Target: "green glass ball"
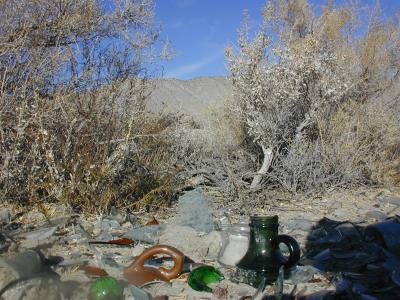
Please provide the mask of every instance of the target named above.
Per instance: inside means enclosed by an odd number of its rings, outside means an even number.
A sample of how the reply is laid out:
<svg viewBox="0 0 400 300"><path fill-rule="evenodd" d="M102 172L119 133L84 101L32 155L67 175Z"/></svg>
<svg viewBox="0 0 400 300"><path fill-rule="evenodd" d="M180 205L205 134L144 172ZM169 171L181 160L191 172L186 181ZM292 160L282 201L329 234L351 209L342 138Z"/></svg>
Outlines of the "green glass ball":
<svg viewBox="0 0 400 300"><path fill-rule="evenodd" d="M89 300L120 300L124 299L123 294L123 288L121 284L114 278L110 276L104 276L95 280L90 287L89 294Z"/></svg>

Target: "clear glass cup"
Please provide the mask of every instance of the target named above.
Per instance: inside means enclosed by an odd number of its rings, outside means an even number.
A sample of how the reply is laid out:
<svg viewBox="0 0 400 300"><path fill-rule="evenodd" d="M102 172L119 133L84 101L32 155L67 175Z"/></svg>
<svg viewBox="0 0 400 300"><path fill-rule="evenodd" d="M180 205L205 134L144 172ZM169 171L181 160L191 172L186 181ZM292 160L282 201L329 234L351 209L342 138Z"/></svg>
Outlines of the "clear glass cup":
<svg viewBox="0 0 400 300"><path fill-rule="evenodd" d="M223 225L221 229L222 232L221 237L221 247L218 258L219 263L225 266L232 267L236 265L246 253L248 249L249 243L249 238L250 228L248 223L238 223L236 224Z"/></svg>

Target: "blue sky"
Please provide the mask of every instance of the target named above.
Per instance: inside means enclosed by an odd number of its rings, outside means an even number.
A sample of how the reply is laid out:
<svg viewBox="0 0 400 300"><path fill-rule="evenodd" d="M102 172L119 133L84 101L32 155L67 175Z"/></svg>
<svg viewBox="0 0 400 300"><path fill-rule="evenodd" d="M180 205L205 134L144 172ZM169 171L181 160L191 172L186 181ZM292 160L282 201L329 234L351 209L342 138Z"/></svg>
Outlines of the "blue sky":
<svg viewBox="0 0 400 300"><path fill-rule="evenodd" d="M165 77L185 79L201 76L227 75L224 55L224 47L235 42L237 31L243 21L243 10L248 9L252 24L255 28L261 21L260 11L266 0L155 0L155 16L156 22L162 25L162 38L168 38L177 54L172 61L162 63ZM384 15L393 15L395 11L400 10L400 0L380 0ZM360 0L360 4L372 4L375 0ZM310 1L318 6L326 2L322 0Z"/></svg>

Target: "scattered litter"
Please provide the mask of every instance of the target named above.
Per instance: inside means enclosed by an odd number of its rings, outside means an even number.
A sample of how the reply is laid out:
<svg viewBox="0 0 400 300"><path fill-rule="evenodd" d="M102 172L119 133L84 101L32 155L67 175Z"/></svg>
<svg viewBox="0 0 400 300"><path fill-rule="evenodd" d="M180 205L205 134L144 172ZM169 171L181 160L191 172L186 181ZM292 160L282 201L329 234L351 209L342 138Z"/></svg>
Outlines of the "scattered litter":
<svg viewBox="0 0 400 300"><path fill-rule="evenodd" d="M365 230L365 238L369 241L374 241L387 249L393 253L400 254L400 217L378 223L367 226Z"/></svg>
<svg viewBox="0 0 400 300"><path fill-rule="evenodd" d="M97 277L106 276L109 274L103 269L98 267L86 265L81 265L79 268L79 269L84 271L85 275L90 276L95 276Z"/></svg>
<svg viewBox="0 0 400 300"><path fill-rule="evenodd" d="M123 288L121 284L114 278L110 276L104 276L97 279L91 284L89 292L88 300L124 300Z"/></svg>
<svg viewBox="0 0 400 300"><path fill-rule="evenodd" d="M226 225L222 227L222 242L221 249L219 255L218 261L222 264L226 266L235 266L246 253L248 249L250 228L249 228L248 224L238 223L239 224Z"/></svg>
<svg viewBox="0 0 400 300"><path fill-rule="evenodd" d="M200 266L192 271L189 276L188 279L188 283L191 288L197 291L213 292L213 291L208 285L208 284L222 281L224 277L220 271L215 268L211 266Z"/></svg>
<svg viewBox="0 0 400 300"><path fill-rule="evenodd" d="M124 276L128 281L130 283L137 286L141 286L149 282L156 281L168 281L172 279L177 278L182 272L184 262L185 258L185 255L177 249L173 247L165 245L157 245L152 247L145 250L136 260L123 270ZM146 266L145 263L146 261L155 255L161 255L159 254L170 255L174 260L174 265L171 269L159 268L155 268L150 266Z"/></svg>
<svg viewBox="0 0 400 300"><path fill-rule="evenodd" d="M126 238L122 238L120 239L116 239L108 241L90 241L89 244L106 245L111 245L128 246L134 246L135 242L134 240Z"/></svg>
<svg viewBox="0 0 400 300"><path fill-rule="evenodd" d="M149 225L159 225L160 224L156 219L154 216L153 218L146 223L147 227Z"/></svg>
<svg viewBox="0 0 400 300"><path fill-rule="evenodd" d="M309 234L308 241L306 247L306 256L310 259L309 263L321 270L327 272L334 272L340 275L335 277L337 295L344 294L351 298L358 299L395 299L400 294L398 269L400 269L400 220L397 216L389 220L364 227L350 222L339 222L325 218L318 223Z"/></svg>
<svg viewBox="0 0 400 300"><path fill-rule="evenodd" d="M265 280L268 285L275 282L278 276L280 268L283 265L288 270L297 265L300 258L300 247L295 239L287 235L279 235L278 230L279 224L277 215L273 216L264 216L259 215L250 217L250 237L248 249L245 255L237 264L236 271L231 279L235 282L242 282L256 287L260 286L261 282ZM289 251L289 256L285 258L279 248L279 244L285 244Z"/></svg>

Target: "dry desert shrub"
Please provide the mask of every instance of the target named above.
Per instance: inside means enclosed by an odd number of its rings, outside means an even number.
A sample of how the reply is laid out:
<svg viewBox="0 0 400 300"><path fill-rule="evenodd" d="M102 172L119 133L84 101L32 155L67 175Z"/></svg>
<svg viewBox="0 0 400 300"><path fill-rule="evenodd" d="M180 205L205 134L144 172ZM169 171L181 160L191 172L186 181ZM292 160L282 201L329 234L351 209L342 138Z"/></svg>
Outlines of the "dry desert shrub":
<svg viewBox="0 0 400 300"><path fill-rule="evenodd" d="M339 186L355 186L367 184L398 184L398 172L400 157L398 149L400 141L399 135L400 125L391 111L385 110L381 103L374 103L370 102L363 105L355 102L350 102L342 105L330 119L323 118L315 116L318 135L315 139L304 140L288 147L288 151L275 159L271 172L271 178L277 182L287 190L294 193L301 191L320 191Z"/></svg>
<svg viewBox="0 0 400 300"><path fill-rule="evenodd" d="M110 206L132 205L153 191L153 199L165 199L170 194L173 177L169 165L171 155L168 129L175 120L174 116L149 114L144 110L147 93L148 78L152 76L150 67L157 57L153 48L160 31L153 25L153 3L148 0L115 0L107 4L98 0L58 1L28 1L0 1L0 10L0 186L2 201L10 201L23 205L37 204L48 201L67 202L88 211L104 211Z"/></svg>
<svg viewBox="0 0 400 300"><path fill-rule="evenodd" d="M398 161L398 151L389 151L398 145L395 132L399 129L399 123L390 112L379 107L383 100L379 96L398 82L400 66L400 31L399 20L395 18L383 18L378 4L372 8L359 7L353 1L335 7L334 1L328 1L320 11L307 0L271 0L266 3L263 12L263 23L251 38L247 18L239 32L238 45L229 47L226 52L234 90L236 103L233 107L237 117L242 123L248 136L263 154L263 162L250 187L257 188L263 179L265 183L278 184L291 191L311 190L339 185L343 186L356 184L385 181L377 170L388 168L394 172L396 165L390 166L392 161ZM372 104L377 98L380 103Z"/></svg>

